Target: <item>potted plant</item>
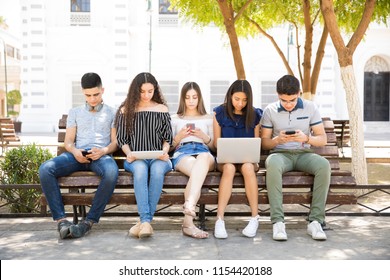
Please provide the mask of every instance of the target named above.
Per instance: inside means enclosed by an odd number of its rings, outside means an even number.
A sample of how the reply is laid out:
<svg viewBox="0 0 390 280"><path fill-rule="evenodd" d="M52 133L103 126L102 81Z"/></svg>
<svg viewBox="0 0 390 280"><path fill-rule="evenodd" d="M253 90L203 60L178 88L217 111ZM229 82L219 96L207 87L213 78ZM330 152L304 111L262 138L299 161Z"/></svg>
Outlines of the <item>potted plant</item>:
<svg viewBox="0 0 390 280"><path fill-rule="evenodd" d="M22 122L19 121L18 118L20 112L20 108L19 105L21 104L22 100L22 96L19 90L13 90L7 93L8 115L13 119L13 120L15 132L19 133L21 132L21 128Z"/></svg>
<svg viewBox="0 0 390 280"><path fill-rule="evenodd" d="M16 148L10 149L6 152L4 158L0 162L0 180L1 184L38 184L40 183L38 171L41 164L47 160L53 158L53 156L48 149L46 149L39 147L34 144L24 146L20 146ZM0 190L0 197L8 203L11 213L31 213L38 210L39 197L42 191L38 189L18 188L10 189Z"/></svg>

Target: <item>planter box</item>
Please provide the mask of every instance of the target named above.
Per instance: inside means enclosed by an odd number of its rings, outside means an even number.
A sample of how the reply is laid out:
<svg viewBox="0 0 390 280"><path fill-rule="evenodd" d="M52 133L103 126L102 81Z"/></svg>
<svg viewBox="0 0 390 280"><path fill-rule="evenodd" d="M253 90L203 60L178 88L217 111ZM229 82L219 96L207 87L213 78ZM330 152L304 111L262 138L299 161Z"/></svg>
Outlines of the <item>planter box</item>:
<svg viewBox="0 0 390 280"><path fill-rule="evenodd" d="M13 124L14 124L14 128L16 133L20 133L21 132L22 122L18 121L14 121Z"/></svg>

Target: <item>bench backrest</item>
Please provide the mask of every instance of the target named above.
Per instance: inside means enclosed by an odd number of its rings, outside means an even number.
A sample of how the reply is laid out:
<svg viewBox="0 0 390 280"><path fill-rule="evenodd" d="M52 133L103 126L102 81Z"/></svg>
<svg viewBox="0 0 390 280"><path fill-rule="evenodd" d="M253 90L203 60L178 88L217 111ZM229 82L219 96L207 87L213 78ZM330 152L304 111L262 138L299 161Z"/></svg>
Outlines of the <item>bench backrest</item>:
<svg viewBox="0 0 390 280"><path fill-rule="evenodd" d="M339 170L339 151L337 145L336 135L334 131L334 126L333 121L328 118L323 118L323 121L328 141L327 145L322 147L313 147L313 150L318 154L323 156L328 159L331 165L332 170ZM65 151L64 144L66 124L67 115L62 115L62 117L59 121L59 125L58 126L59 130L58 135L58 140L59 144L57 150L57 156ZM125 159L125 155L120 148L114 153L114 157L116 160L119 168L123 168L123 160ZM269 153L269 151L262 150L261 154L260 167L264 167L265 160Z"/></svg>
<svg viewBox="0 0 390 280"><path fill-rule="evenodd" d="M20 141L19 137L16 135L14 127L14 124L10 118L0 118L0 140L2 144L8 144L6 143L11 142Z"/></svg>
<svg viewBox="0 0 390 280"><path fill-rule="evenodd" d="M350 129L349 120L333 120L334 124L334 130L336 135L337 141L337 145L340 149L341 148L344 146L346 146L350 139Z"/></svg>

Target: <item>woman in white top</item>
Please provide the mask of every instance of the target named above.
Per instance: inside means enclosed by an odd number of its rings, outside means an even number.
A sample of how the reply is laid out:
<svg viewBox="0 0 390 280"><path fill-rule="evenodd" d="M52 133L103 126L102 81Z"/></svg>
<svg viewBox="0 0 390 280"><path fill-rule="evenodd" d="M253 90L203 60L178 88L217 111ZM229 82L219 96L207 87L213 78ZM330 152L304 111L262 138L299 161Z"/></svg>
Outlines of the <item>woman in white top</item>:
<svg viewBox="0 0 390 280"><path fill-rule="evenodd" d="M175 150L172 160L174 169L183 173L189 177L185 192L185 202L183 206L183 212L185 215L182 227L183 234L190 237L201 239L208 237L208 233L195 226L192 219L196 216L195 207L199 199L202 186L208 172L214 170L215 166L215 160L209 149L214 150L213 141L213 120L212 115L207 114L199 85L194 82L187 82L182 88L180 97L179 106L177 113L171 117L173 136L174 136L173 143L171 150Z"/></svg>

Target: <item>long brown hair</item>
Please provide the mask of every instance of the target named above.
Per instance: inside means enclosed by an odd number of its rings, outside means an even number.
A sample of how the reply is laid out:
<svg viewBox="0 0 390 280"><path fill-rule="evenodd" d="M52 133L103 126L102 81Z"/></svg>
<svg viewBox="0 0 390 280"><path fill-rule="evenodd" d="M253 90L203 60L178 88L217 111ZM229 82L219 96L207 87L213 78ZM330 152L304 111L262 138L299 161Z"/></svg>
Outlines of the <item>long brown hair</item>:
<svg viewBox="0 0 390 280"><path fill-rule="evenodd" d="M255 111L253 105L253 98L252 89L250 83L246 80L235 80L229 88L226 94L224 102L224 106L227 113L229 117L233 120L235 120L234 113L234 108L232 102L232 95L237 92L245 92L247 99L247 105L243 109L243 114L245 118L245 126L247 129L250 128L255 120Z"/></svg>
<svg viewBox="0 0 390 280"><path fill-rule="evenodd" d="M116 116L115 125L118 126L118 117L122 114L126 117L124 118L126 131L131 132L133 128L134 122L135 112L140 102L141 90L142 85L146 83L151 83L154 87L154 91L153 95L152 100L157 103L166 105L166 102L162 94L161 90L157 81L155 77L151 74L147 72L142 72L135 76L130 85L127 96L123 103L119 107L117 111Z"/></svg>
<svg viewBox="0 0 390 280"><path fill-rule="evenodd" d="M191 89L195 90L197 92L198 102L197 107L197 111L202 115L206 115L207 113L206 109L205 108L203 99L200 87L199 86L196 82L187 82L182 87L180 96L178 110L177 109L177 114L181 117L185 116L186 110L186 106L185 101L187 92Z"/></svg>

